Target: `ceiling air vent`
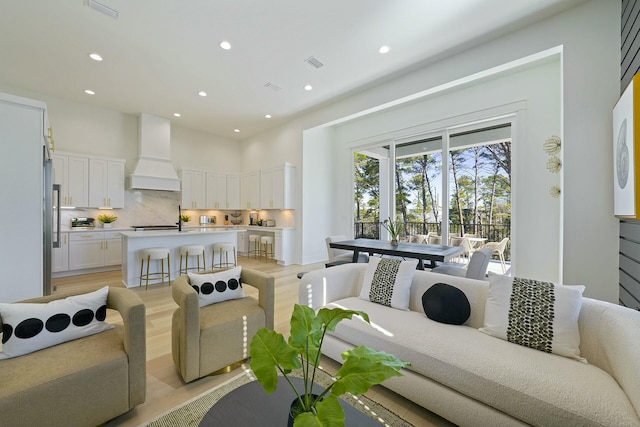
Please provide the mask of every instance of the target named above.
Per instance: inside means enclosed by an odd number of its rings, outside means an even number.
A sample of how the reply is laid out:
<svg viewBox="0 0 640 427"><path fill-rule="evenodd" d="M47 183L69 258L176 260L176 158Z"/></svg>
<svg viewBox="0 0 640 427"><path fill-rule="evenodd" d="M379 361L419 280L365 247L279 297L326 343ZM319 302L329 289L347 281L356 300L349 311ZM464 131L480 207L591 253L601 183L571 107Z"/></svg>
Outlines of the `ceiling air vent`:
<svg viewBox="0 0 640 427"><path fill-rule="evenodd" d="M118 11L107 6L95 0L84 0L84 4L89 7L114 19L118 19L119 15Z"/></svg>
<svg viewBox="0 0 640 427"><path fill-rule="evenodd" d="M271 82L266 82L268 83L264 84L264 87L268 88L277 92L278 90L279 92L282 88L275 84Z"/></svg>
<svg viewBox="0 0 640 427"><path fill-rule="evenodd" d="M317 69L322 67L325 65L322 63L314 57L312 56L305 60L306 63Z"/></svg>

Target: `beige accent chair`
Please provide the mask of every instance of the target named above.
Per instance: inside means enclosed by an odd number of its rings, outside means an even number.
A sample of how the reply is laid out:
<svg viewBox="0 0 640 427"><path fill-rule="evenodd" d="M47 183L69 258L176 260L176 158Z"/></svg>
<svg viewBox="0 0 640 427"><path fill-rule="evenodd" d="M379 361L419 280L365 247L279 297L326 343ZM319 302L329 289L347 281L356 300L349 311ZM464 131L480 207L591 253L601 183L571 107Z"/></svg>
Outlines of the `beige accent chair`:
<svg viewBox="0 0 640 427"><path fill-rule="evenodd" d="M60 344L21 356L0 361L0 425L14 427L31 426L97 426L127 412L146 399L146 341L145 306L137 294L128 289L110 287L107 302L107 307L118 311L122 319L122 324L115 324L113 329ZM30 303L45 303L73 295L66 293L23 301Z"/></svg>
<svg viewBox="0 0 640 427"><path fill-rule="evenodd" d="M504 251L509 240L509 238L504 238L499 242L489 242L485 244L482 248L489 248L492 250L492 254L498 256L500 260L503 273L506 273L506 264L504 256Z"/></svg>
<svg viewBox="0 0 640 427"><path fill-rule="evenodd" d="M184 275L174 281L172 287L172 296L178 307L173 314L172 325L172 353L175 365L183 380L187 383L220 370L248 358L250 354L249 344L253 336L260 327L274 329L274 296L275 292L274 277L256 270L242 268L241 280L242 286L251 286L259 290L258 299L250 296L199 307L198 295L189 283L188 276ZM246 325L246 336L243 334ZM209 271L202 274L214 272Z"/></svg>

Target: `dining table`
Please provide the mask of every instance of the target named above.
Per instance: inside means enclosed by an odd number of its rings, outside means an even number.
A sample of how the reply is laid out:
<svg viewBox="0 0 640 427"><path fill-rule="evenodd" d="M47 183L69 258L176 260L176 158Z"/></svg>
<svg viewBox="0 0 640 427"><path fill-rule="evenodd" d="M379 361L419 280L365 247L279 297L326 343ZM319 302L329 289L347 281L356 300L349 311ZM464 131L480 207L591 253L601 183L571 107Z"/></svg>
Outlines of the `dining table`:
<svg viewBox="0 0 640 427"><path fill-rule="evenodd" d="M461 254L464 249L460 246L435 245L419 243L399 242L393 245L389 241L385 241L373 239L357 238L358 239L347 240L329 243L331 248L347 250L353 251L353 255L352 262L357 262L360 252L365 252L371 255L377 254L401 257L405 259L419 259L417 270L424 270L425 266L429 268L435 268L438 262L445 262Z"/></svg>

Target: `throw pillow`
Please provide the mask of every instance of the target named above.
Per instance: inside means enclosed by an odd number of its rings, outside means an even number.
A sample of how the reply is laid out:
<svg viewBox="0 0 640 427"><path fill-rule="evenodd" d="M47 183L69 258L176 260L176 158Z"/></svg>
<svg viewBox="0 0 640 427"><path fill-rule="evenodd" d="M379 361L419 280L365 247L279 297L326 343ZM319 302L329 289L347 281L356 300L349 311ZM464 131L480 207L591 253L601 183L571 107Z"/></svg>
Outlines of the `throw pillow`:
<svg viewBox="0 0 640 427"><path fill-rule="evenodd" d="M107 307L108 285L96 291L86 294L73 296L45 303L0 303L0 316L2 320L2 352L0 352L0 359L6 359L26 354L62 343L95 334L114 327L105 322Z"/></svg>
<svg viewBox="0 0 640 427"><path fill-rule="evenodd" d="M469 319L471 310L469 301L463 291L454 286L443 283L437 283L426 290L422 297L422 303L425 313L429 319L442 323L456 325L462 325Z"/></svg>
<svg viewBox="0 0 640 427"><path fill-rule="evenodd" d="M192 273L188 273L189 281L198 294L199 302L199 306L202 307L212 304L229 300L243 298L246 296L243 290L241 280L241 273L242 267L239 266L232 269L226 270L220 272L203 274Z"/></svg>
<svg viewBox="0 0 640 427"><path fill-rule="evenodd" d="M490 275L489 295L486 301L484 323L480 331L516 344L586 362L580 355L580 338L578 324L584 286L565 286L547 282L499 275Z"/></svg>
<svg viewBox="0 0 640 427"><path fill-rule="evenodd" d="M394 308L404 310L408 310L411 284L418 260L408 261L404 261L396 259L372 257L369 260L368 267L364 276L363 284L359 298L377 303Z"/></svg>

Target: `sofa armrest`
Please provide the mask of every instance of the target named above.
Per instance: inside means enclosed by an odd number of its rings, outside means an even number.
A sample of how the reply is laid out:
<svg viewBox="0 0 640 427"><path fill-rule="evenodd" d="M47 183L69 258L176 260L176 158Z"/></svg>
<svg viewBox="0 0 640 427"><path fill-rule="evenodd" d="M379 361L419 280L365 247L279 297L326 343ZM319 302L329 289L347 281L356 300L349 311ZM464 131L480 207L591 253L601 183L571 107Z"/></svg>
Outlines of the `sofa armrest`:
<svg viewBox="0 0 640 427"><path fill-rule="evenodd" d="M124 327L123 338L124 349L128 356L129 360L129 407L132 408L136 405L143 403L146 397L146 325L145 308L144 304L138 295L129 289L110 287L107 302L108 308L117 310L122 318Z"/></svg>
<svg viewBox="0 0 640 427"><path fill-rule="evenodd" d="M274 329L274 318L275 312L274 308L275 300L275 281L274 277L257 270L243 268L241 275L241 280L244 286L246 284L258 289L259 295L258 301L260 306L265 310L265 324L268 329Z"/></svg>
<svg viewBox="0 0 640 427"><path fill-rule="evenodd" d="M172 296L178 307L173 316L172 339L172 350L174 361L186 382L199 377L200 353L199 349L200 335L200 310L197 292L189 285L188 276L184 275L174 280L172 287Z"/></svg>
<svg viewBox="0 0 640 427"><path fill-rule="evenodd" d="M349 297L358 296L362 285L363 275L368 265L364 263L350 263L324 269L315 270L304 274L301 279L299 286L299 304L308 306L317 309L337 300Z"/></svg>

